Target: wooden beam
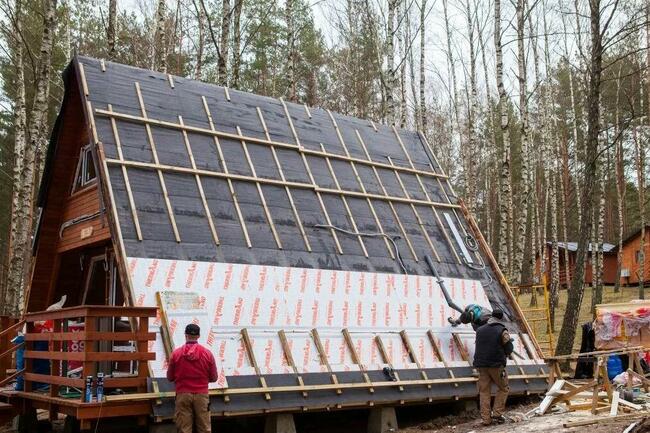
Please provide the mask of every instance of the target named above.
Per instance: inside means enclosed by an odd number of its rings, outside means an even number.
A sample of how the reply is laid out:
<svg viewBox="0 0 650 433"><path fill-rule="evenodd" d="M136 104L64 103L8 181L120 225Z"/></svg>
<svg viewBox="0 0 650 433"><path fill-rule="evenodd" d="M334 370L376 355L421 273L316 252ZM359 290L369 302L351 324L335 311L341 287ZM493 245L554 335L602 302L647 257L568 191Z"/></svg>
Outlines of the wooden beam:
<svg viewBox="0 0 650 433"><path fill-rule="evenodd" d="M366 201L372 214L379 231L383 235L382 237L386 247L392 259L395 260L395 254L391 243L387 238L388 236L385 232L371 200L369 197L366 197ZM335 127L341 144L347 157L351 157L347 146L342 136L339 131L338 125L330 110L328 110L329 115ZM367 193L365 186L358 172L355 162L351 160L350 164L358 184L361 190L364 194ZM354 131L358 134L358 131Z"/></svg>
<svg viewBox="0 0 650 433"><path fill-rule="evenodd" d="M428 329L427 336L439 361L443 363L443 365L447 370L448 374L451 379L455 379L456 378L452 370L445 359L432 331ZM455 381L453 386L457 387L460 385Z"/></svg>
<svg viewBox="0 0 650 433"><path fill-rule="evenodd" d="M286 334L284 330L279 330L278 333L285 358L285 359L296 375L298 384L304 387L304 382L302 377L299 372L296 366ZM304 390L301 395L305 398L308 397L308 393Z"/></svg>
<svg viewBox="0 0 650 433"><path fill-rule="evenodd" d="M181 242L180 234L177 227L173 210L169 197L162 171L158 168L157 172L162 192L168 215L172 228L176 242ZM152 133L150 125L146 122L145 128L150 147L155 164L160 164L154 139ZM147 114L141 90L138 82L135 82L135 88L141 111L143 118L147 119Z"/></svg>
<svg viewBox="0 0 650 433"><path fill-rule="evenodd" d="M441 260L439 255L427 231L426 227L415 206L412 202L410 206L416 218L416 220L427 242L437 261L440 262ZM404 184L401 177L399 171L394 171L395 175L402 190L406 198L410 199L412 198ZM391 166L395 166L391 158L387 157Z"/></svg>
<svg viewBox="0 0 650 433"><path fill-rule="evenodd" d="M393 373L398 382L402 381L401 380L397 371L394 370L393 366L392 361L383 343L383 341L379 335L375 335L375 342L377 345L379 351L385 364L387 364L392 371L393 369ZM401 385L397 385L400 392L404 391L404 387Z"/></svg>
<svg viewBox="0 0 650 433"><path fill-rule="evenodd" d="M276 243L279 250L283 249L281 240L278 234L271 214L269 209L260 183L259 182L255 182L259 197L268 223ZM257 178L257 173L249 153L247 144L245 140L241 140L241 145L242 145L246 160L252 173L252 177ZM236 128L239 135L242 135L241 130L238 125Z"/></svg>
<svg viewBox="0 0 650 433"><path fill-rule="evenodd" d="M345 195L341 194L340 197L343 203L349 220L352 226L354 232L357 233L357 239L359 243L363 253L365 257L368 257L367 249L361 235L358 235L359 231L352 212L346 199ZM333 168L330 159L326 157L325 160L329 171L334 181L337 190L341 190L341 187ZM324 152L324 147L321 142L321 148Z"/></svg>
<svg viewBox="0 0 650 433"><path fill-rule="evenodd" d="M302 161L311 183L316 192L317 198L322 211L326 220L327 225L331 226L333 225L326 207L323 201L318 187L305 154L304 149L300 143L300 140L294 126L286 104L282 98L280 98L280 102L282 103L288 123L292 132L301 156ZM344 254L336 232L333 228L330 228L330 232L332 236L339 254Z"/></svg>
<svg viewBox="0 0 650 433"><path fill-rule="evenodd" d="M271 152L282 182L285 182L284 188L288 198L295 219L308 252L312 251L310 243L298 212L290 189L286 182L286 178L276 151L274 146L270 145ZM265 133L266 138L270 141L270 135L260 107L256 107L257 113Z"/></svg>
<svg viewBox="0 0 650 433"><path fill-rule="evenodd" d="M106 117L113 117L119 120L140 124L147 124L164 128L178 130L185 130L189 132L210 136L214 136L236 140L244 140L250 143L272 145L278 148L284 148L296 150L303 154L323 157L327 156L332 159L349 160L353 161L359 164L381 168L392 169L389 165L384 163L370 160L366 160L354 157L347 157L343 155L331 153L324 154L320 151L311 149L307 149L298 145L250 136L241 136L214 129L210 129L188 125L183 126L177 123L116 112L111 113L103 109L95 109L95 114ZM398 166L397 170L407 173L417 173L423 176L446 179L447 176L430 171L415 169L408 167Z"/></svg>
<svg viewBox="0 0 650 433"><path fill-rule="evenodd" d="M331 379L334 386L339 384L336 374L333 372L326 353L324 349L317 329L313 328L311 331L312 338L314 342L318 352L322 365L324 365L330 374ZM340 387L336 387L336 393L340 395L342 391Z"/></svg>
<svg viewBox="0 0 650 433"><path fill-rule="evenodd" d="M418 256L414 249L410 239L406 231L392 202L389 199L388 204L399 227L403 237L412 255L413 258L417 263L419 260ZM385 197L389 196L388 195L387 191L375 167L373 165L372 170L377 181ZM369 161L371 158L363 139L356 129L356 135L363 150Z"/></svg>
<svg viewBox="0 0 650 433"><path fill-rule="evenodd" d="M242 338L249 360L255 371L258 376L262 389L267 388L267 384L265 378L261 375L261 371L258 365L254 354L252 342L248 333L248 328L241 328L241 334ZM267 401L271 399L270 393L265 392L264 396Z"/></svg>
<svg viewBox="0 0 650 433"><path fill-rule="evenodd" d="M231 177L226 177L228 186L238 219L248 248L252 248L252 244L249 235L239 204ZM227 166L217 134L212 136L218 153L219 161L223 169L224 174L229 174ZM202 96L202 100L204 108L211 130L214 132L215 128L211 113L205 96Z"/></svg>
<svg viewBox="0 0 650 433"><path fill-rule="evenodd" d="M357 352L348 329L344 328L342 331L344 338L352 357L354 363L357 364L361 372L366 383L370 385L368 389L369 393L374 393L374 387L372 387L372 382L369 377L365 368Z"/></svg>
<svg viewBox="0 0 650 433"><path fill-rule="evenodd" d="M126 166L122 165L121 168L125 184L125 187L130 208L138 240L142 241L143 239L135 202L130 183ZM115 119L111 117L110 120L115 142L119 160L124 162L124 160L120 137ZM108 111L112 113L112 105L108 103Z"/></svg>
<svg viewBox="0 0 650 433"><path fill-rule="evenodd" d="M414 362L421 371L420 372L423 379L427 380L428 376L423 366L417 356L413 348L407 333L405 329L399 332L403 342L403 343L407 349L412 362ZM431 385L428 385L427 388L431 390Z"/></svg>
<svg viewBox="0 0 650 433"><path fill-rule="evenodd" d="M194 175L197 186L208 224L214 241L217 246L220 242L212 216L204 191L201 179L199 175L195 173ZM187 132L183 130L182 133L185 145L193 171L197 169L196 163ZM178 115L180 125L184 124L182 116Z"/></svg>
<svg viewBox="0 0 650 433"><path fill-rule="evenodd" d="M436 206L450 209L460 207L457 205L448 205L444 203L432 202L425 200L412 199L384 194L365 193L351 190L341 190L333 188L323 188L314 183L305 183L258 177L200 169L195 170L191 168L135 161L121 161L118 159L106 159L107 163L114 165L121 165L138 168L192 174L198 174L201 176L212 177L249 182L259 182L263 184L267 184L312 190L318 194L323 193L323 194L344 195L348 197L368 198L380 200L382 201L431 206Z"/></svg>

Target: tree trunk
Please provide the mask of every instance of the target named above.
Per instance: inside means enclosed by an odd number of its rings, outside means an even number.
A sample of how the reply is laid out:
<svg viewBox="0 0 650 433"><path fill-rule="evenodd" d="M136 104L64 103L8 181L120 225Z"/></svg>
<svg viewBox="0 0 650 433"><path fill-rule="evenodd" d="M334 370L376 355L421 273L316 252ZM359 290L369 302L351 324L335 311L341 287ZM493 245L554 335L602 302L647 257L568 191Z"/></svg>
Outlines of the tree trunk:
<svg viewBox="0 0 650 433"><path fill-rule="evenodd" d="M641 233L639 252L638 289L638 295L639 299L644 299L645 267L645 190L645 152L643 146L638 136L638 129L635 125L632 129L635 149L635 154L637 177L637 185L639 209L639 221Z"/></svg>
<svg viewBox="0 0 650 433"><path fill-rule="evenodd" d="M222 22L220 38L220 55L218 59L218 84L222 86L227 86L228 84L227 68L229 45L230 27L231 14L230 5L230 0L222 0Z"/></svg>
<svg viewBox="0 0 650 433"><path fill-rule="evenodd" d="M44 2L43 16L44 17L36 86L32 110L30 114L29 135L30 144L28 147L30 152L35 150L35 166L27 168L28 162L25 162L25 170L33 170L29 194L29 201L32 211L28 217L33 218L33 203L36 191L39 185L45 161L45 152L47 148L47 140L46 135L49 131L48 114L53 43L56 30L56 16L57 0L49 0Z"/></svg>
<svg viewBox="0 0 650 433"><path fill-rule="evenodd" d="M239 89L240 83L241 55L241 18L244 0L235 0L234 8L233 27L233 51L232 74L232 80L231 84L234 89Z"/></svg>
<svg viewBox="0 0 650 433"><path fill-rule="evenodd" d="M600 0L590 0L591 44L588 94L587 139L585 145L585 158L584 181L582 191L582 216L579 233L575 273L569 293L563 322L558 341L556 354L565 355L571 353L575 337L579 316L576 312L580 311L584 292L584 278L585 262L591 227L591 220L588 216L592 214L594 201L593 191L598 164L598 144L600 109L600 92L602 68L602 38L600 24Z"/></svg>
<svg viewBox="0 0 650 433"><path fill-rule="evenodd" d="M398 0L388 0L387 28L386 57L387 71L388 71L386 83L386 120L389 125L394 124L396 120L396 104L394 94L396 83L396 73L394 61L395 53L394 45L395 27L395 16Z"/></svg>
<svg viewBox="0 0 650 433"><path fill-rule="evenodd" d="M516 10L517 20L518 71L519 93L519 101L521 121L520 133L521 139L521 168L522 178L521 189L519 193L517 220L516 221L516 240L514 244L515 249L513 255L514 258L512 280L521 284L522 269L524 256L526 233L526 226L528 222L528 208L529 206L528 197L530 185L530 176L528 160L529 158L528 150L529 130L527 86L527 70L524 39L525 35L525 13L524 0L517 0Z"/></svg>
<svg viewBox="0 0 650 433"><path fill-rule="evenodd" d="M419 101L420 107L419 111L420 117L420 127L423 133L426 133L427 127L427 114L425 94L425 32L426 10L426 0L421 0L420 11L420 65L419 78L420 82L419 87Z"/></svg>
<svg viewBox="0 0 650 433"><path fill-rule="evenodd" d="M152 61L153 60L152 69L166 73L167 69L167 48L165 24L165 0L159 0L156 11L156 28L154 36L154 41Z"/></svg>
<svg viewBox="0 0 650 433"><path fill-rule="evenodd" d="M204 9L198 5L195 0L194 1L194 6L196 11L197 17L198 40L197 45L196 63L195 68L194 75L194 79L201 80L202 74L203 63L203 59L205 44L205 21L206 21Z"/></svg>
<svg viewBox="0 0 650 433"><path fill-rule="evenodd" d="M19 294L23 289L23 272L30 226L28 223L29 207L30 200L25 200L25 191L23 174L26 143L26 106L23 52L23 43L19 37L13 42L12 63L15 69L15 79L14 86L16 94L14 104L14 153L13 168L12 215L10 227L9 253L9 263L6 286L2 299L1 315L17 315ZM16 0L14 16L15 35L20 35L22 31L22 0Z"/></svg>
<svg viewBox="0 0 650 433"><path fill-rule="evenodd" d="M476 185L477 171L475 167L476 161L474 157L477 153L477 145L475 126L476 113L478 112L478 100L476 76L476 55L474 47L474 22L471 7L470 0L467 0L466 9L468 32L470 67L469 75L470 87L470 100L468 106L467 122L468 148L467 150L468 156L467 172L466 177L468 206L471 213L476 215Z"/></svg>
<svg viewBox="0 0 650 433"><path fill-rule="evenodd" d="M116 40L116 29L117 7L117 0L109 0L108 26L107 31L108 57L109 61L115 59L116 52L115 48Z"/></svg>
<svg viewBox="0 0 650 433"><path fill-rule="evenodd" d="M405 39L404 28L410 25L408 18L408 14L398 3L397 14L398 17L397 22L402 22L400 15L404 15L407 21L405 26L400 26L397 31L398 39L398 57L400 60L399 82L400 86L400 99L399 122L400 128L405 128L406 124L407 116L406 89L406 67L407 49Z"/></svg>
<svg viewBox="0 0 650 433"><path fill-rule="evenodd" d="M499 96L499 106L501 119L500 126L503 138L503 145L501 161L501 167L500 184L501 196L499 200L500 215L498 257L499 265L508 271L511 271L511 264L509 260L509 254L508 241L511 237L511 233L510 229L512 201L510 170L510 148L509 125L509 116L507 102L508 98L505 89L503 79L503 61L501 37L501 0L495 0L494 4L495 12L495 28L494 35L496 55L496 77Z"/></svg>
<svg viewBox="0 0 650 433"><path fill-rule="evenodd" d="M287 56L288 54L287 63L287 77L286 77L288 88L288 92L287 97L289 101L297 102L296 81L295 73L296 61L295 43L294 24L294 19L293 0L285 0L285 15L287 30Z"/></svg>
<svg viewBox="0 0 650 433"><path fill-rule="evenodd" d="M644 289L646 277L645 266L645 235L646 231L645 222L645 148L635 136L635 144L637 156L637 177L639 201L641 231L640 254L640 266L639 270L640 275L639 284L639 299L645 299ZM650 47L646 47L646 65L645 76L648 100L647 106L647 110L650 114L650 71L647 69L650 68ZM646 1L646 44L650 42L650 22L647 21L650 19L650 1ZM640 92L643 94L643 87ZM646 119L650 118L647 114ZM635 134L636 136L636 129L634 129Z"/></svg>
<svg viewBox="0 0 650 433"><path fill-rule="evenodd" d="M625 222L624 213L625 205L626 183L624 172L624 150L622 137L620 137L621 132L619 104L620 100L622 65L619 69L618 76L616 83L616 97L615 120L615 159L614 163L615 167L617 201L618 231L617 268L614 292L620 293L622 267L623 265L623 251L624 229Z"/></svg>

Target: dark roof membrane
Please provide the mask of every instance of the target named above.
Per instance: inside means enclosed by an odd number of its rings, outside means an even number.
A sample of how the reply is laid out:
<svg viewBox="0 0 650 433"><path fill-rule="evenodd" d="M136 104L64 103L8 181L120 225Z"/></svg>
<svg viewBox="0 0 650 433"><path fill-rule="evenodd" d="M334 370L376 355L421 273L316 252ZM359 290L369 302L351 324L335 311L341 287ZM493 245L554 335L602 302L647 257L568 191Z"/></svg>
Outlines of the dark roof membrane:
<svg viewBox="0 0 650 433"><path fill-rule="evenodd" d="M452 207L459 202L420 134L322 110L151 71L79 56L77 60L82 66L98 136L103 148L127 256L396 273L404 272L394 256L396 248L409 274L432 275L424 260L425 255L432 256L441 276L481 280L493 305L511 311L491 269L466 235L469 230L461 211ZM229 174L270 180L258 182L221 176L227 170ZM211 131L216 129L223 161ZM387 195L401 199L391 202L377 197ZM329 223L341 231L317 227ZM308 187L312 178L320 190ZM393 241L377 235L383 230ZM391 163L406 170L396 171L390 167ZM211 221L220 243L215 242ZM375 235L355 236L356 231ZM366 164L368 157L377 165ZM129 193L136 207L132 210Z"/></svg>

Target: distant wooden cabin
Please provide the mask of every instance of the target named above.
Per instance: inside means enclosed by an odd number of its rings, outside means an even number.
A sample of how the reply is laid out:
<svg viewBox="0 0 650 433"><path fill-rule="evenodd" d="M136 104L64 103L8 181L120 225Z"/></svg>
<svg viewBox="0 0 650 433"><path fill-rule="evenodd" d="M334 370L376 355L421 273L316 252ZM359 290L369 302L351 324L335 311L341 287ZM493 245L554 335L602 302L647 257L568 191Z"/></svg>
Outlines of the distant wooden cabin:
<svg viewBox="0 0 650 433"><path fill-rule="evenodd" d="M577 248L577 242L558 242L560 275L560 285L566 287L568 282L575 271L575 267ZM604 260L603 267L603 280L605 285L614 285L616 280L617 264L617 254L615 245L608 243L603 243ZM549 241L546 245L545 258L545 271L546 281L551 282L551 265L552 245ZM585 284L590 285L593 279L591 261L591 244L587 256L585 275ZM566 255L565 252L568 252L569 262L568 270L569 274L567 279L567 268L565 260ZM536 260L536 269L539 273L540 265L540 258L538 253Z"/></svg>
<svg viewBox="0 0 650 433"><path fill-rule="evenodd" d="M628 285L635 285L639 283L640 271L640 256L641 230L639 229L626 238L623 243L622 254L621 284ZM650 282L650 225L647 225L645 231L645 257L644 276L643 280L646 285Z"/></svg>

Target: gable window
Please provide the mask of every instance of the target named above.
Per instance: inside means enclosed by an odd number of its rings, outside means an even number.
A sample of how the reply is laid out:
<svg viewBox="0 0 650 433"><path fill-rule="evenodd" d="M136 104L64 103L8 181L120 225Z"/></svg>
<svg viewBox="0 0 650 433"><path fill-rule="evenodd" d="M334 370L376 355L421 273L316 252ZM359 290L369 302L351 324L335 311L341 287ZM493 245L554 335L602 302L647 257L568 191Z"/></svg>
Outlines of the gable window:
<svg viewBox="0 0 650 433"><path fill-rule="evenodd" d="M81 149L77 166L76 171L74 184L72 192L75 192L82 189L96 181L96 169L91 145L89 144Z"/></svg>

